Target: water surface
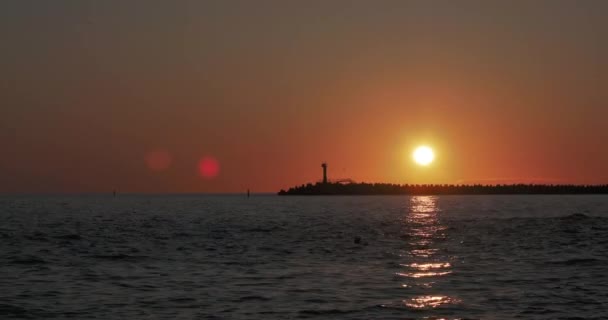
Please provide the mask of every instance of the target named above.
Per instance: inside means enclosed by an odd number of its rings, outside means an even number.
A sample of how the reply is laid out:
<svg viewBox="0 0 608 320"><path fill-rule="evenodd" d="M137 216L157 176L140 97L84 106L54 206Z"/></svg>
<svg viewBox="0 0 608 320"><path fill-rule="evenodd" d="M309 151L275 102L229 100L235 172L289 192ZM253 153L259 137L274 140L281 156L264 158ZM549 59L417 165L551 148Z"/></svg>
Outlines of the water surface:
<svg viewBox="0 0 608 320"><path fill-rule="evenodd" d="M608 318L608 196L387 196L345 197L209 196L83 196L74 197L0 196L0 312L2 318L151 319L378 319L603 319Z"/></svg>

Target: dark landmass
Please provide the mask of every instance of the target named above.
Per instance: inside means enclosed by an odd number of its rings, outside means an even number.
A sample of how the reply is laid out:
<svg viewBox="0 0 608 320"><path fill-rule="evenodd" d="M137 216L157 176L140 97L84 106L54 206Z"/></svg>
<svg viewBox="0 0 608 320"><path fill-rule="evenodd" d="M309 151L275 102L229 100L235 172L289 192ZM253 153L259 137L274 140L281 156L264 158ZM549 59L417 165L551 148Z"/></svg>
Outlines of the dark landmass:
<svg viewBox="0 0 608 320"><path fill-rule="evenodd" d="M480 195L503 194L608 194L608 184L604 185L557 185L535 184L484 185L478 184L473 185L407 184L367 183L351 183L347 184L330 182L324 183L319 182L315 184L310 183L305 185L293 187L287 190L281 190L277 195Z"/></svg>

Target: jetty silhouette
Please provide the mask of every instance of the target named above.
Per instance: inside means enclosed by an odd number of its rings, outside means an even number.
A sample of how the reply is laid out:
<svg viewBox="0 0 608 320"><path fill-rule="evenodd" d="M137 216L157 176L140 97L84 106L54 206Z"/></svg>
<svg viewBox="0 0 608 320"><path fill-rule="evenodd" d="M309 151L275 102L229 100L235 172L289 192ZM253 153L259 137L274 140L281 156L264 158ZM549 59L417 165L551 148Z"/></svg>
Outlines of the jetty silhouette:
<svg viewBox="0 0 608 320"><path fill-rule="evenodd" d="M403 184L354 182L350 179L340 179L332 181L327 178L327 163L322 163L323 177L321 181L292 187L287 190L281 189L277 195L482 195L513 194L608 194L608 184L596 185L554 184L497 184L493 185L473 184Z"/></svg>

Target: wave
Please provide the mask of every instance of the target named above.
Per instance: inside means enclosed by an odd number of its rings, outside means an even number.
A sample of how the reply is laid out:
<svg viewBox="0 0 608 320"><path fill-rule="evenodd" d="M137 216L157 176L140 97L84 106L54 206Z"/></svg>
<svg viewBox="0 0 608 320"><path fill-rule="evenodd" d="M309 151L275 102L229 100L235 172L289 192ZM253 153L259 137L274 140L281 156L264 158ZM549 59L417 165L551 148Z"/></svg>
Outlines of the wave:
<svg viewBox="0 0 608 320"><path fill-rule="evenodd" d="M91 256L92 258L104 260L139 260L147 258L147 256L138 256L123 254L112 254L108 255L95 255Z"/></svg>
<svg viewBox="0 0 608 320"><path fill-rule="evenodd" d="M11 263L16 264L24 265L45 264L48 262L43 259L35 256L25 256L23 257L13 257L13 259L11 259Z"/></svg>
<svg viewBox="0 0 608 320"><path fill-rule="evenodd" d="M197 300L191 297L181 297L179 298L173 298L169 299L169 301L174 302L180 303L189 302L194 302Z"/></svg>
<svg viewBox="0 0 608 320"><path fill-rule="evenodd" d="M270 227L266 227L268 228L260 227L256 227L245 229L242 231L249 232L254 232L267 233L280 230L284 230L284 228L277 226L274 226Z"/></svg>
<svg viewBox="0 0 608 320"><path fill-rule="evenodd" d="M0 303L0 314L12 316L23 317L27 317L31 316L31 315L27 309L17 306L8 304L4 304Z"/></svg>
<svg viewBox="0 0 608 320"><path fill-rule="evenodd" d="M271 299L267 297L256 295L251 295L247 296L239 297L239 298L232 301L236 302L255 301L270 301Z"/></svg>
<svg viewBox="0 0 608 320"><path fill-rule="evenodd" d="M591 217L585 214L581 213L574 213L559 218L562 220L583 220L591 218Z"/></svg>
<svg viewBox="0 0 608 320"><path fill-rule="evenodd" d="M24 236L25 239L37 241L41 241L45 242L49 240L48 239L46 234L41 232L35 232L31 234L29 234Z"/></svg>
<svg viewBox="0 0 608 320"><path fill-rule="evenodd" d="M316 298L308 298L310 299L305 299L304 302L311 303L320 303L320 304L324 303L328 303L329 301L324 299Z"/></svg>
<svg viewBox="0 0 608 320"><path fill-rule="evenodd" d="M360 311L359 310L350 309L352 310L333 309L327 309L325 310L303 310L299 311L299 314L304 315L318 316L327 315L333 315L348 314Z"/></svg>
<svg viewBox="0 0 608 320"><path fill-rule="evenodd" d="M550 264L566 265L570 266L571 265L579 265L600 264L604 264L608 261L594 258L574 258L572 259L563 260L551 261Z"/></svg>
<svg viewBox="0 0 608 320"><path fill-rule="evenodd" d="M65 234L67 235L63 235L55 236L54 238L58 239L67 240L80 240L83 238L78 234Z"/></svg>

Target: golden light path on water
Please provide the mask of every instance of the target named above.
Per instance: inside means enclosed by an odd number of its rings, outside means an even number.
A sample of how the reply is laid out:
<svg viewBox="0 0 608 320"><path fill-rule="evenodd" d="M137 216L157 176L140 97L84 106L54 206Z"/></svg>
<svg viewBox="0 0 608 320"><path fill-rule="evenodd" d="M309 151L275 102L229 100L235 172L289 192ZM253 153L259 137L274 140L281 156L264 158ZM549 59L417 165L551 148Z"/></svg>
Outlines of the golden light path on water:
<svg viewBox="0 0 608 320"><path fill-rule="evenodd" d="M406 256L408 263L400 264L406 270L395 273L400 277L407 279L407 283L402 283L403 288L421 288L428 294L415 294L409 298L402 300L403 305L412 309L434 309L443 305L460 303L458 299L433 291L433 285L451 273L451 264L446 257L441 255L437 243L444 240L446 236L445 232L447 228L438 218L439 211L437 197L431 196L414 196L409 199L407 214L404 219L405 230L406 234L402 235L407 245Z"/></svg>

